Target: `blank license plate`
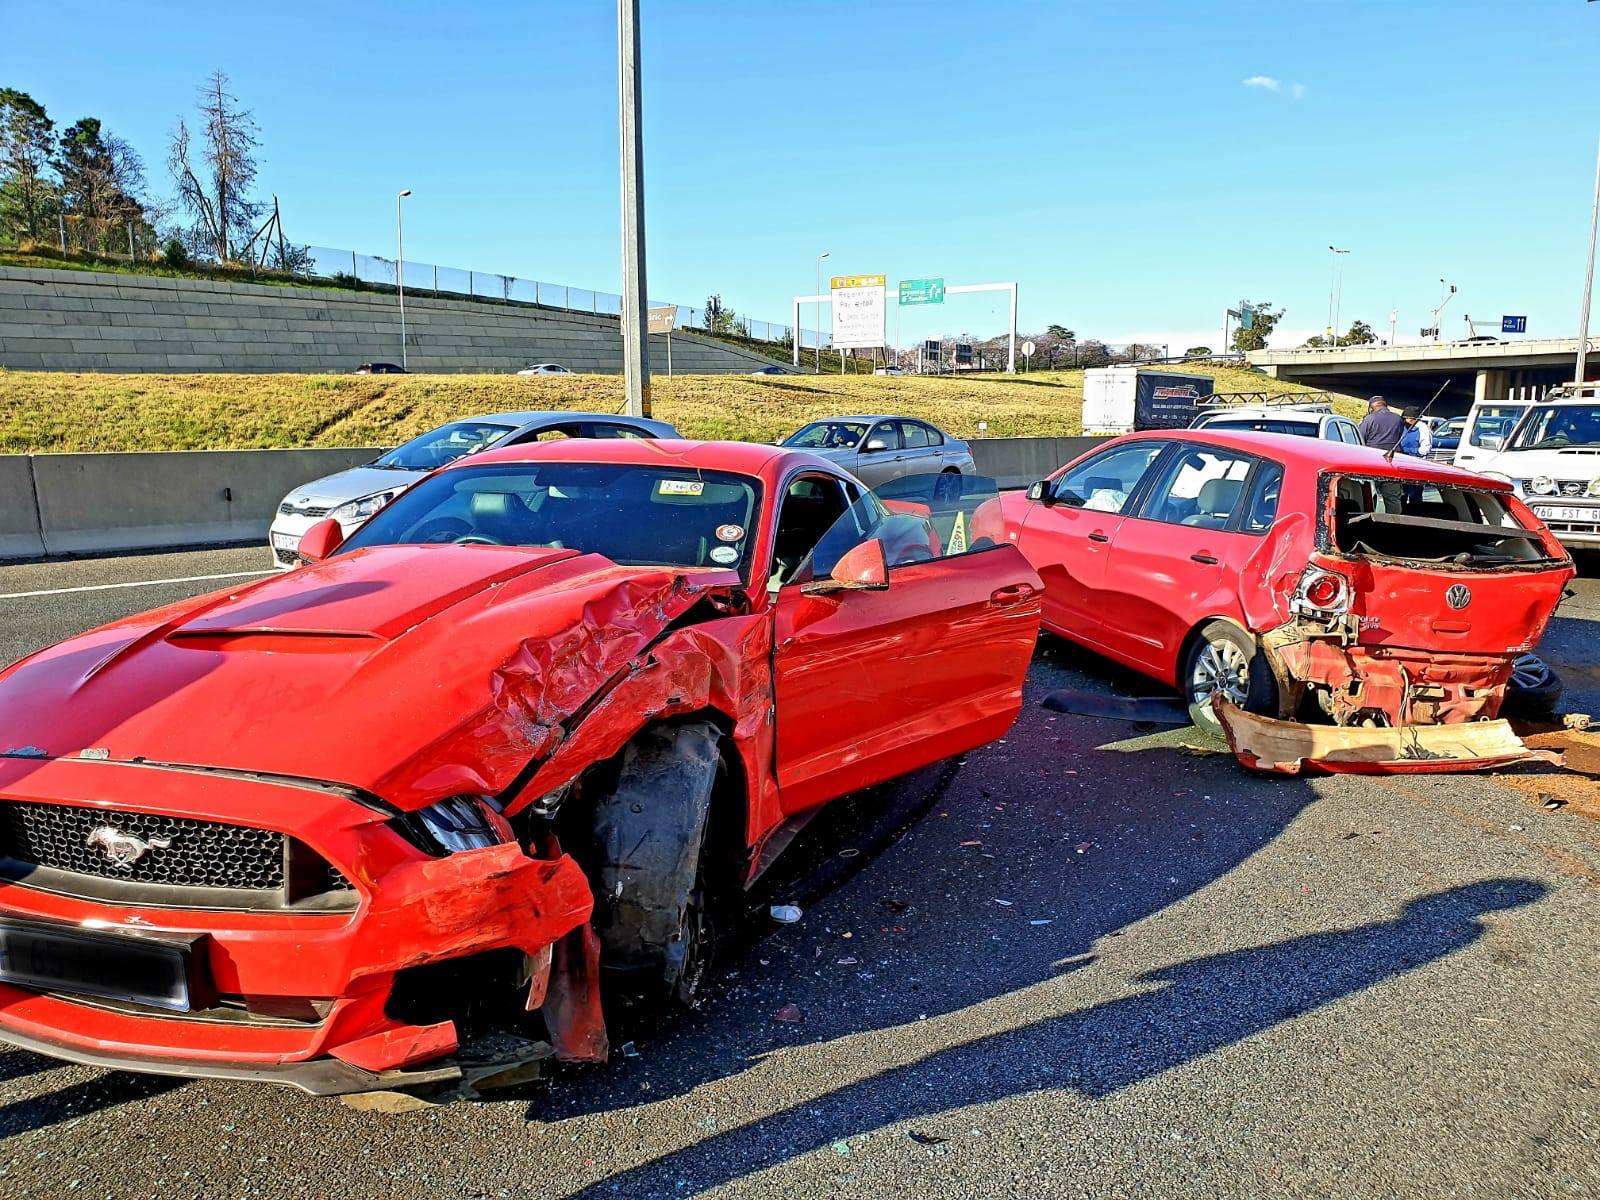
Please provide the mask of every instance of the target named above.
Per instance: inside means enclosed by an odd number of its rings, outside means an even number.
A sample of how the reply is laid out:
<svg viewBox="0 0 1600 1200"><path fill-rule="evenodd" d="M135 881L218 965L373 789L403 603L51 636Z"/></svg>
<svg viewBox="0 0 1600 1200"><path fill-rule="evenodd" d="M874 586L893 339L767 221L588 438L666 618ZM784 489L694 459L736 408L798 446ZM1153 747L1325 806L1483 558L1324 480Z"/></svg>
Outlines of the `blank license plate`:
<svg viewBox="0 0 1600 1200"><path fill-rule="evenodd" d="M1541 520L1568 522L1587 522L1592 523L1600 521L1600 507L1553 506L1543 505L1534 505L1533 511Z"/></svg>
<svg viewBox="0 0 1600 1200"><path fill-rule="evenodd" d="M8 919L0 921L0 980L28 988L116 998L177 1011L191 1011L199 990L193 940L127 936L85 931L70 926Z"/></svg>

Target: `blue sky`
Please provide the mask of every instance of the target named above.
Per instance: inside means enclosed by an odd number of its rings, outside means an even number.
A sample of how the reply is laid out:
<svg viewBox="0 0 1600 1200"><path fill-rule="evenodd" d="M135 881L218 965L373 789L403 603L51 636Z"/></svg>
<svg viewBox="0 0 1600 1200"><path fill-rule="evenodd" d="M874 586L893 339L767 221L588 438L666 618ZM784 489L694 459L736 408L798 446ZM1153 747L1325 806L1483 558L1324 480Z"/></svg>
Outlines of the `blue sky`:
<svg viewBox="0 0 1600 1200"><path fill-rule="evenodd" d="M1059 321L1088 337L1218 341L1223 307L1244 297L1282 303L1292 341L1320 329L1327 316L1330 241L1346 247L1341 324L1360 316L1386 336L1392 307L1403 339L1425 324L1446 276L1462 290L1444 313L1446 334L1463 332L1462 315L1528 314L1530 337L1575 332L1600 109L1600 5L1573 0L1299 3L1009 3L643 0L647 223L652 297L697 305L713 290L740 313L786 322L792 294L812 291L815 254L830 251L825 270L966 282L1018 279L1024 329ZM167 134L206 73L221 66L261 126L261 190L279 194L291 239L392 254L394 191L408 186L407 258L618 291L615 8L605 0L230 4L59 2L8 6L0 82L31 91L61 124L94 114L140 148L161 191ZM1000 329L1002 301L971 297L907 316L903 335Z"/></svg>

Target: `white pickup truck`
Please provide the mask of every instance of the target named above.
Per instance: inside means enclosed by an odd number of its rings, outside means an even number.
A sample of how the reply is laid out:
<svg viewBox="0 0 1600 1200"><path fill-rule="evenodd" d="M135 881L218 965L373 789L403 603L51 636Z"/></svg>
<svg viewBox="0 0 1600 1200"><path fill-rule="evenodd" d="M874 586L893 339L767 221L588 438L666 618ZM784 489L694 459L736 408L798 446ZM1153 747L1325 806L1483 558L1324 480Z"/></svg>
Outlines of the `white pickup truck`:
<svg viewBox="0 0 1600 1200"><path fill-rule="evenodd" d="M1600 382L1561 387L1534 404L1482 404L1472 409L1455 464L1512 482L1520 496L1568 548L1600 549ZM1507 430L1502 424L1509 418L1515 418ZM1475 431L1480 441L1468 444Z"/></svg>

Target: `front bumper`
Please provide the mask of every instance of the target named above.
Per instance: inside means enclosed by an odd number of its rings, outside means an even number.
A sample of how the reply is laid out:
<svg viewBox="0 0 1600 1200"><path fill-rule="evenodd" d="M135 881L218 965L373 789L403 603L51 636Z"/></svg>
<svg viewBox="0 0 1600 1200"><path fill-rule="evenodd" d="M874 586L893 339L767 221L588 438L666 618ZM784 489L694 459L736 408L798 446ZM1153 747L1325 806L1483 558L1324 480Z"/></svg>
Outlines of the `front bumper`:
<svg viewBox="0 0 1600 1200"><path fill-rule="evenodd" d="M1564 498L1549 498L1529 495L1522 499L1564 546L1580 548L1600 548L1600 503L1587 503Z"/></svg>
<svg viewBox="0 0 1600 1200"><path fill-rule="evenodd" d="M101 932L161 933L197 938L195 952L222 1002L201 1012L171 1013L139 1004L0 985L0 1040L78 1062L166 1074L266 1080L325 1095L453 1078L459 1035L451 1019L414 1024L385 1010L398 976L410 969L510 948L549 968L551 945L586 924L593 903L578 864L565 855L535 859L514 843L434 858L415 848L378 811L322 788L102 761L0 759L0 799L137 811L278 830L303 842L350 878L359 897L353 910L178 908L149 899L119 904L13 883L0 884L0 916L64 923Z"/></svg>

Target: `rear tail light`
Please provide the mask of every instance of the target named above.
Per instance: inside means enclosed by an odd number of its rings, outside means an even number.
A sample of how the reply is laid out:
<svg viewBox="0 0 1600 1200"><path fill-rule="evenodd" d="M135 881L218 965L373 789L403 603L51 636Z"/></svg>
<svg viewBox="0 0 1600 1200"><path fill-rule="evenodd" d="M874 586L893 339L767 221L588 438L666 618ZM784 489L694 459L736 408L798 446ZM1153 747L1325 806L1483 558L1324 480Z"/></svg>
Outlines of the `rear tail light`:
<svg viewBox="0 0 1600 1200"><path fill-rule="evenodd" d="M1311 567L1302 576L1299 591L1299 598L1304 606L1322 613L1341 615L1349 609L1351 594L1348 578L1340 574Z"/></svg>

